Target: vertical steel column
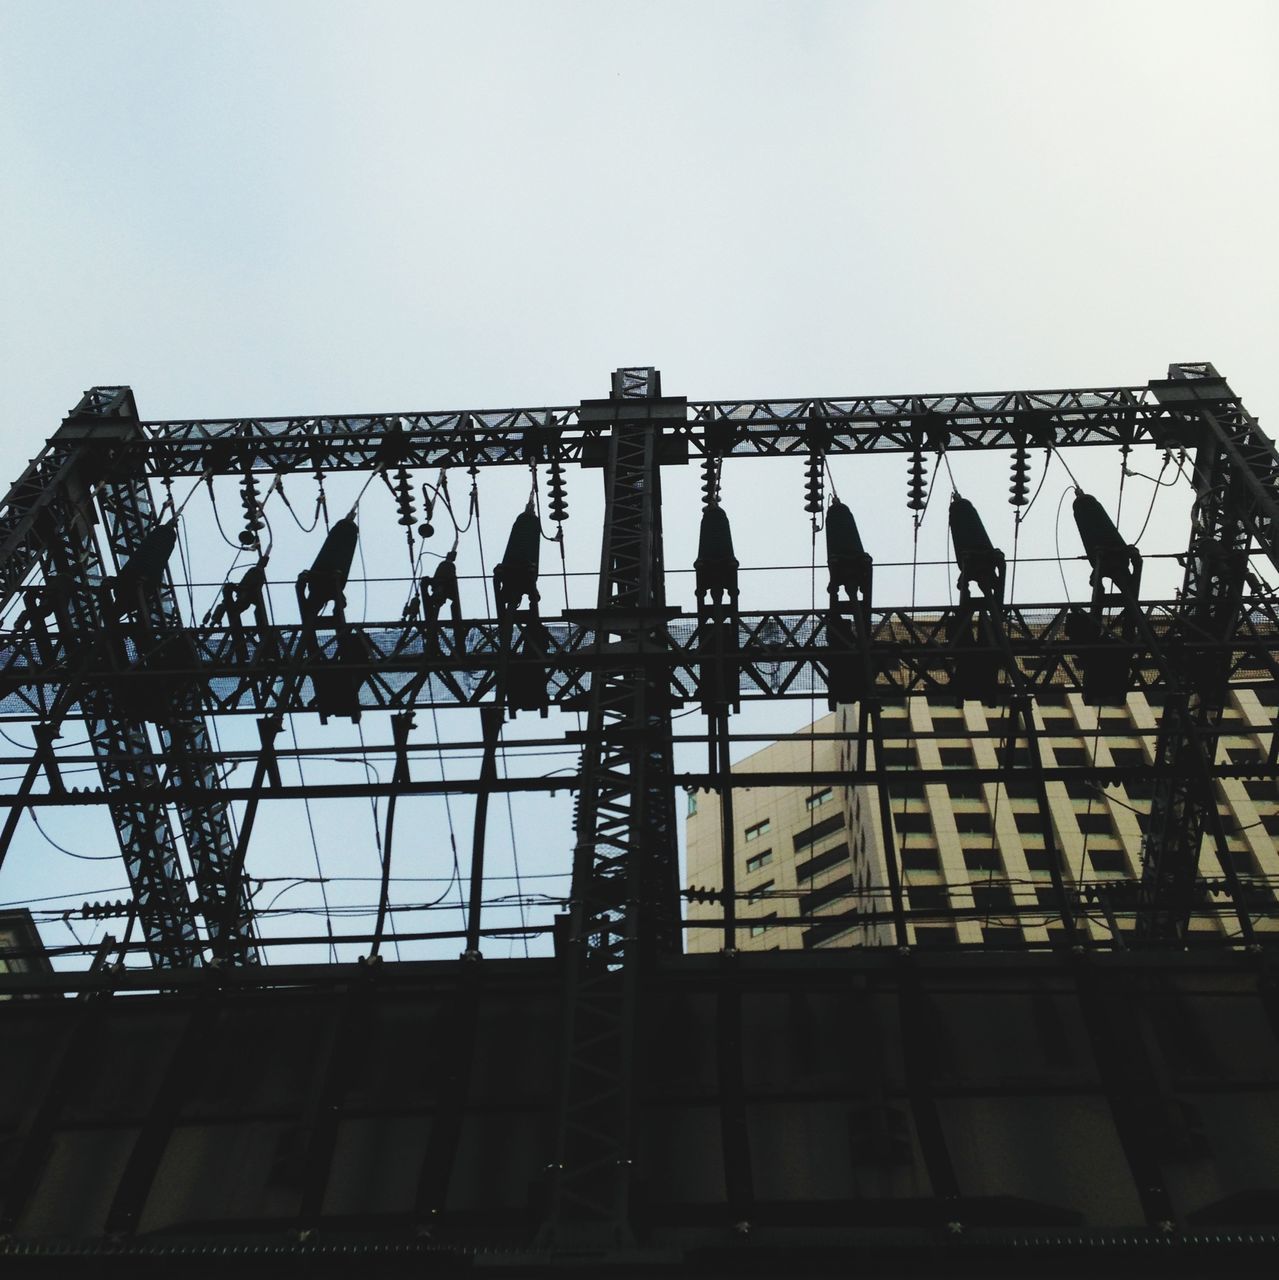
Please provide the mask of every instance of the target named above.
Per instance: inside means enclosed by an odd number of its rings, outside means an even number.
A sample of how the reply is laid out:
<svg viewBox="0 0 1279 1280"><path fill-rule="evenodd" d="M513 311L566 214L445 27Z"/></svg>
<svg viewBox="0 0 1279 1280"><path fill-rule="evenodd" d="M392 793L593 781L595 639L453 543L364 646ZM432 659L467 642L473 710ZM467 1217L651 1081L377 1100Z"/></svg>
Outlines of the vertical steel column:
<svg viewBox="0 0 1279 1280"><path fill-rule="evenodd" d="M593 650L600 663L593 671L576 829L571 910L563 963L564 1017L558 1114L543 1243L551 1247L612 1248L634 1242L631 1212L633 1046L636 1034L638 968L648 954L678 948L678 894L669 699L666 687L645 668L645 655L659 640L666 619L660 501L663 419L684 420L685 401L660 398L660 377L655 369L623 369L614 374L614 395L607 401L583 402L582 416L613 421L604 463L606 510Z"/></svg>
<svg viewBox="0 0 1279 1280"><path fill-rule="evenodd" d="M1275 486L1279 460L1274 447L1211 364L1170 366L1168 380L1152 380L1150 387L1167 412L1167 422L1158 433L1166 447L1195 446L1193 485L1196 495L1179 612L1183 637L1229 642L1238 627L1250 549L1254 539L1279 569L1279 494ZM1219 662L1203 659L1182 670L1182 690L1171 694L1161 718L1156 753L1158 769L1143 857L1142 906L1137 925L1140 937L1173 942L1183 937L1195 906L1198 865L1203 836L1213 825L1217 791L1209 776L1228 687L1228 663L1224 656Z"/></svg>
<svg viewBox="0 0 1279 1280"><path fill-rule="evenodd" d="M221 777L215 765L209 731L195 686L176 690L169 714L155 723L171 786L178 793L177 810L214 956L232 964L258 963L259 956L253 941L252 908L248 882L242 867L234 874L236 844L231 831L229 805L221 795ZM98 499L105 518L107 541L119 568L123 566L158 520L146 480L137 474L111 478L99 490ZM160 587L148 600L150 628L158 638L181 630L183 624L170 573L166 572Z"/></svg>
<svg viewBox="0 0 1279 1280"><path fill-rule="evenodd" d="M137 414L129 388L93 388L65 420L54 444L68 453L68 463L56 472L58 488L38 503L38 516L28 525L59 613L59 626L76 658L102 643L105 624L103 605L104 567L93 530L93 486L110 469L113 444L137 432ZM197 966L201 960L199 938L165 804L155 800L108 801L141 923L156 966ZM119 788L159 790L159 774L145 725L122 714L113 686L96 685L83 688L78 702L108 797Z"/></svg>

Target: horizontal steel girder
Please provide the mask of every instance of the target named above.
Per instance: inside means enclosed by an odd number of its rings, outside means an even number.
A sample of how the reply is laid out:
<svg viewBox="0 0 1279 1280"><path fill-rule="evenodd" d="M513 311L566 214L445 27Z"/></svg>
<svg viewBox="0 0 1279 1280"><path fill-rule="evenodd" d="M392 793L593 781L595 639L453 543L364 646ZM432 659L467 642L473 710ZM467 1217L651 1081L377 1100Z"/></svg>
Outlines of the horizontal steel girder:
<svg viewBox="0 0 1279 1280"><path fill-rule="evenodd" d="M321 630L318 649L309 652L302 628L287 625L240 637L223 628L185 628L164 653L147 652L128 639L123 661L99 648L73 666L68 647L56 634L46 641L22 633L0 633L0 717L22 719L44 716L68 677L117 691L142 719L195 682L205 710L217 714L262 714L277 711L347 714L339 704L357 697L361 710L402 710L414 707L477 706L492 699L500 676L542 670L549 704L579 710L589 696L592 671L617 663L607 650L594 651L595 627L583 621L543 620L535 634L525 623L515 624L513 650L504 654L496 620L465 621L465 653L453 655L451 625L437 640L419 623L365 623L349 627L366 657L335 661L336 635ZM1000 654L994 642L952 638L963 617L955 607L877 610L872 617L871 657L877 695L893 699L918 694L975 699L1006 690L987 682ZM1087 641L1077 638L1077 606L1048 604L1007 609L1007 629L1018 668L1032 691L1082 688L1093 662L1126 672L1121 685L1139 690L1164 688L1165 675L1156 656L1125 632L1121 618ZM827 613L800 612L741 614L737 649L722 660L738 669L724 684L746 698L824 696L832 671L861 669L860 655L833 636ZM1279 660L1279 629L1270 608L1245 602L1242 625L1228 643L1195 634L1173 616L1169 602L1142 605L1151 632L1160 644L1184 644L1189 661L1224 657L1232 683L1268 683ZM647 630L642 654L628 656L628 665L669 672L671 696L677 703L698 700L700 681L713 657L702 652L703 629L691 614ZM984 693L964 683L977 670Z"/></svg>
<svg viewBox="0 0 1279 1280"><path fill-rule="evenodd" d="M965 449L1163 443L1172 412L1145 386L1111 388L918 395L687 402L686 418L662 421L663 434L685 437L692 452L761 457L808 454L816 441L828 455ZM611 412L599 404L504 409L165 421L141 423L141 438L111 447L144 456L146 472L153 475L240 474L246 462L260 470L369 470L394 450L394 464L414 467L526 464L530 461L592 461L592 446L602 449L615 417L643 416L643 402L617 401Z"/></svg>

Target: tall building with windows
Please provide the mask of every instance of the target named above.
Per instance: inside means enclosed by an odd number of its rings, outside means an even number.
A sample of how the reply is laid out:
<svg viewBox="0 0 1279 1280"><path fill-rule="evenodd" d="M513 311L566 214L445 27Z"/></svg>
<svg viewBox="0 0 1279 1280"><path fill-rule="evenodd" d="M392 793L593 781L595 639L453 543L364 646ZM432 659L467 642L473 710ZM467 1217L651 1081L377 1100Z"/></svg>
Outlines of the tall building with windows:
<svg viewBox="0 0 1279 1280"><path fill-rule="evenodd" d="M13 973L51 972L51 967L30 911L24 908L0 910L0 974Z"/></svg>
<svg viewBox="0 0 1279 1280"><path fill-rule="evenodd" d="M1044 943L1062 926L1045 846L1045 818L1028 780L973 781L959 772L977 766L994 769L1007 726L1003 709L916 699L884 709L885 757L898 861L910 915L911 945ZM892 939L885 844L875 786L801 785L785 788L735 788L734 848L739 906L738 948L759 949L888 944ZM1140 877L1143 836L1153 785L1131 777L1122 784L1082 778L1047 782L1049 820L1066 865L1066 886L1081 897L1085 928L1098 941L1122 937L1133 924L1128 890ZM1157 696L1132 692L1121 706L1088 706L1074 693L1035 708L1045 765L1131 768L1152 763L1159 716ZM1215 784L1231 862L1245 889L1245 902L1268 903L1279 884L1279 792L1273 777L1221 779ZM844 708L738 762L734 773L819 773L856 767L855 708ZM1276 688L1232 689L1218 744L1218 761L1261 768L1269 752ZM722 886L719 797L690 794L687 827L688 886L713 893ZM1209 889L1191 925L1193 937L1237 932L1239 923L1212 852L1206 843L1200 871ZM725 944L719 903L693 901L687 947L693 951L717 951ZM924 782L918 771L956 770L955 782Z"/></svg>

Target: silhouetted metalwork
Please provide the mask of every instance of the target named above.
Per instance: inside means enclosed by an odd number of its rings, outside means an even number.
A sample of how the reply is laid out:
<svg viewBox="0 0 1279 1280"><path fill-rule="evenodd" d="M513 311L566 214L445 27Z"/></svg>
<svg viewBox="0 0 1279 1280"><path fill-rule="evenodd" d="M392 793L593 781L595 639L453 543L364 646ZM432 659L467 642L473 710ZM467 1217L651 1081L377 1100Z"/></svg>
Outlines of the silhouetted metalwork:
<svg viewBox="0 0 1279 1280"><path fill-rule="evenodd" d="M0 716L32 725L36 749L2 805L1 861L25 811L93 805L109 813L128 874L132 900L84 906L86 919L135 913L142 937L102 949L87 976L25 975L26 991L169 991L180 1012L154 1034L167 1045L112 1169L96 1229L119 1241L201 1216L162 1206L189 1099L211 1045L252 1041L244 1008L283 1009L340 983L305 1033L310 1075L278 1133L280 1175L298 1193L278 1215L292 1232L376 1213L338 1170L371 1121L351 1101L366 1030L379 1034L402 981L435 1006L429 1136L406 1121L402 1223L415 1241L441 1223L469 1243L499 1219L505 1244L567 1256L634 1250L666 1233L687 1249L698 1231L837 1225L821 1197L771 1191L757 1145L840 1128L854 1175L829 1182L873 1222L893 1213L928 1246L987 1222L1017 1231L1136 1223L1158 1240L1167 1221L1275 1223L1279 1181L1244 1210L1227 1195L1194 1201L1168 1163L1196 1152L1200 1131L1155 1040L1169 1009L1192 1003L1200 971L1180 955L1193 915L1229 903L1239 923L1213 973L1275 1023L1275 982L1253 923L1277 914L1273 893L1238 876L1216 805L1221 777L1275 778L1275 761L1219 761L1223 703L1231 683L1272 684L1279 673L1279 613L1247 564L1255 546L1279 568L1279 455L1211 365L1179 365L1147 387L1014 393L703 402L663 394L656 369L619 369L610 397L557 408L143 423L127 387L89 391L0 506L0 603L15 621L0 633ZM912 781L1018 781L1043 813L1058 954L999 961L952 953L988 997L1013 981L1044 1044L1086 1046L1093 1126L1127 1209L1098 1219L1083 1190L1006 1191L974 1167L959 1103L938 1078L935 1009L965 1000L909 946L908 921L961 919L970 908L908 902L895 841L884 702L918 695L1004 707L997 767L912 771ZM1092 496L1076 493L1075 521L1093 572L1090 602L1022 604L1007 599L1004 551L990 541L976 505L956 494L950 509L960 600L904 609L874 599L874 563L849 505L826 497L830 456L907 454L907 508L923 513L932 459L957 450L1011 450L1013 506L1028 505L1032 449L1141 445L1193 450L1194 511L1183 588L1172 602L1140 599L1142 559ZM798 781L874 785L888 858L886 894L858 917L889 946L835 958L739 956L733 789ZM283 969L258 963L277 944L255 919L250 890L255 815L274 798L387 797L378 916L362 965ZM463 617L454 546L429 573L415 563L404 614L379 623L346 616L361 535L356 508L329 523L323 476L347 470L385 479L410 550L451 507L445 478L416 492L415 471L531 466L534 492L493 568L493 617ZM560 788L576 794L571 886L554 956L491 972L482 941L539 931L489 928L484 917L485 839L492 796ZM825 522L829 598L821 607L742 613L722 462L787 456L806 461L806 511ZM396 936L458 941L464 960L415 968L385 959L396 798L463 791L476 796L464 927ZM527 997L538 1029L538 1089L554 1098L544 1141L519 1147L518 1213L459 1184L459 1164L483 1149L465 1120L477 1060L531 1051L494 1033L495 1010ZM1153 794L1141 883L1071 883L1053 845L1045 785L1061 779L1097 787L1141 776ZM43 1210L41 1174L84 1059L117 1013L90 999L48 1015L59 1030L13 1140L0 1234L23 1233ZM829 774L732 774L730 716L746 700L782 697L857 705L853 763ZM1154 766L1052 766L1040 754L1033 705L1071 690L1098 704L1146 690L1163 704ZM232 566L206 619L184 615L175 575L184 526L171 490L158 508L151 485L236 477L249 565ZM763 1123L772 1096L750 1064L765 1042L772 996L788 1002L786 1035L847 1072L860 1050L831 1028L873 1025L883 1054L836 1119L817 1107L847 1085L784 1084L817 1110ZM600 470L606 495L596 604L556 615L542 601L541 542L563 539L566 465ZM358 719L367 711L391 712L391 777L286 785L280 763L307 757L281 733L289 716ZM317 478L316 553L294 582L297 622L272 618L268 501L289 471ZM703 510L692 615L666 605L660 470L702 459ZM537 779L498 771L504 717L553 709L585 713L576 772ZM674 797L678 785L716 791L723 819L723 884L679 891ZM453 707L483 712L474 777L415 779L414 712ZM680 957L687 896L722 904L723 954ZM675 770L673 711L686 705L704 715L705 771ZM233 714L257 717L257 744L224 751L210 726ZM1078 922L1097 913L1112 923L1116 961L1098 960ZM687 1094L675 1099L660 1061L691 1044ZM100 787L68 789L61 770L84 759L98 766ZM87 726L87 756L58 747L71 720ZM550 539L537 507L537 467L548 470ZM815 924L800 900L780 906L778 922ZM146 977L109 961L143 951L153 963ZM226 782L228 768L248 763L251 783ZM1046 910L1008 903L1005 919ZM1209 838L1219 867L1199 866ZM1068 1005L1072 1034L1052 1029Z"/></svg>

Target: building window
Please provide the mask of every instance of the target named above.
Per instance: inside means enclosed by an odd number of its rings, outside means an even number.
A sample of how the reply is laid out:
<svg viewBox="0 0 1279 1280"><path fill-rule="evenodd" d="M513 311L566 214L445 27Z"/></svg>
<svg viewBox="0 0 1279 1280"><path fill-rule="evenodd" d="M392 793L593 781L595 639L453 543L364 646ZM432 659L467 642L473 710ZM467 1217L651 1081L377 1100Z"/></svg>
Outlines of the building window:
<svg viewBox="0 0 1279 1280"><path fill-rule="evenodd" d="M1081 813L1075 815L1080 831L1092 835L1115 835L1114 830L1109 816L1104 813Z"/></svg>
<svg viewBox="0 0 1279 1280"><path fill-rule="evenodd" d="M894 825L899 833L931 833L932 829L930 814L926 812L894 813L893 818Z"/></svg>
<svg viewBox="0 0 1279 1280"><path fill-rule="evenodd" d="M771 830L771 820L765 819L745 829L745 838L746 842L753 842Z"/></svg>
<svg viewBox="0 0 1279 1280"><path fill-rule="evenodd" d="M825 804L833 799L833 788L825 788L827 789L813 795L808 796L805 801L805 806L807 810L811 811Z"/></svg>
<svg viewBox="0 0 1279 1280"><path fill-rule="evenodd" d="M1053 746L1053 753L1057 764L1067 766L1083 766L1089 764L1089 758L1085 749L1081 747L1075 747Z"/></svg>
<svg viewBox="0 0 1279 1280"><path fill-rule="evenodd" d="M1043 848L1024 848L1024 856L1028 869L1033 872L1049 872L1052 864L1050 856L1047 850Z"/></svg>
<svg viewBox="0 0 1279 1280"><path fill-rule="evenodd" d="M998 851L989 847L980 848L976 847L962 849L965 866L969 871L986 872L997 872L1003 870Z"/></svg>
<svg viewBox="0 0 1279 1280"><path fill-rule="evenodd" d="M1121 768L1147 770L1151 767L1146 760L1145 753L1139 748L1110 747L1112 761ZM1147 776L1129 776L1122 779L1122 784L1129 798L1149 799L1153 793L1154 786L1152 777Z"/></svg>
<svg viewBox="0 0 1279 1280"><path fill-rule="evenodd" d="M1011 889L1000 885L973 886L972 891L975 907L987 915L1012 914L1016 909Z"/></svg>
<svg viewBox="0 0 1279 1280"><path fill-rule="evenodd" d="M1229 848L1227 852L1237 874L1243 876L1252 876L1256 874L1257 868L1251 851L1246 848Z"/></svg>
<svg viewBox="0 0 1279 1280"><path fill-rule="evenodd" d="M1246 794L1254 801L1272 802L1279 799L1279 789L1274 781L1270 779L1245 779L1243 784Z"/></svg>
<svg viewBox="0 0 1279 1280"><path fill-rule="evenodd" d="M1046 830L1045 817L1041 810L1036 809L1028 812L1014 812L1014 820L1017 830L1022 833L1042 833Z"/></svg>
<svg viewBox="0 0 1279 1280"><path fill-rule="evenodd" d="M772 850L766 850L747 858L746 863L746 869L747 873L751 873L756 872L772 862L773 856Z"/></svg>
<svg viewBox="0 0 1279 1280"><path fill-rule="evenodd" d="M687 794L687 816L694 816L697 812L697 798L696 793L690 790Z"/></svg>
<svg viewBox="0 0 1279 1280"><path fill-rule="evenodd" d="M1122 850L1097 849L1089 848L1089 857L1095 871L1106 873L1120 873L1126 870L1124 856Z"/></svg>
<svg viewBox="0 0 1279 1280"><path fill-rule="evenodd" d="M890 795L893 799L925 799L925 789L924 784L920 779L905 777L900 778L895 777L888 783Z"/></svg>
<svg viewBox="0 0 1279 1280"><path fill-rule="evenodd" d="M982 798L981 784L977 782L952 782L946 784L949 795L952 800L978 800Z"/></svg>
<svg viewBox="0 0 1279 1280"><path fill-rule="evenodd" d="M750 903L754 903L762 899L767 892L775 887L775 880L769 879L758 886L749 893L747 900Z"/></svg>
<svg viewBox="0 0 1279 1280"><path fill-rule="evenodd" d="M997 752L997 758L1000 764L1006 768L1010 767L1016 769L1029 768L1033 763L1029 748L1024 746L1009 747L1001 746Z"/></svg>
<svg viewBox="0 0 1279 1280"><path fill-rule="evenodd" d="M981 812L957 812L953 815L957 831L964 833L974 833L989 834L992 830L990 814Z"/></svg>
<svg viewBox="0 0 1279 1280"><path fill-rule="evenodd" d="M794 850L798 852L827 836L844 830L844 817L840 814L835 814L794 835L793 840Z"/></svg>
<svg viewBox="0 0 1279 1280"><path fill-rule="evenodd" d="M975 763L974 754L971 747L963 746L939 747L939 757L943 766L956 767L972 767Z"/></svg>
<svg viewBox="0 0 1279 1280"><path fill-rule="evenodd" d="M947 896L944 886L924 886L912 885L909 889L909 905L911 910L921 914L929 912L937 913L945 911L948 905Z"/></svg>
<svg viewBox="0 0 1279 1280"><path fill-rule="evenodd" d="M908 847L901 850L901 863L904 870L909 871L939 871L939 855L936 848L928 847Z"/></svg>
<svg viewBox="0 0 1279 1280"><path fill-rule="evenodd" d="M848 860L849 851L847 844L842 844L815 855L806 862L796 864L796 877L798 881L808 880L821 872L840 865Z"/></svg>
<svg viewBox="0 0 1279 1280"><path fill-rule="evenodd" d="M801 914L806 915L833 902L847 898L856 888L851 875L845 875L800 897L799 908Z"/></svg>
<svg viewBox="0 0 1279 1280"><path fill-rule="evenodd" d="M771 926L767 923L776 919L776 913L772 913L767 916L761 918L760 922L754 923L750 926L750 937L759 937L766 933Z"/></svg>

